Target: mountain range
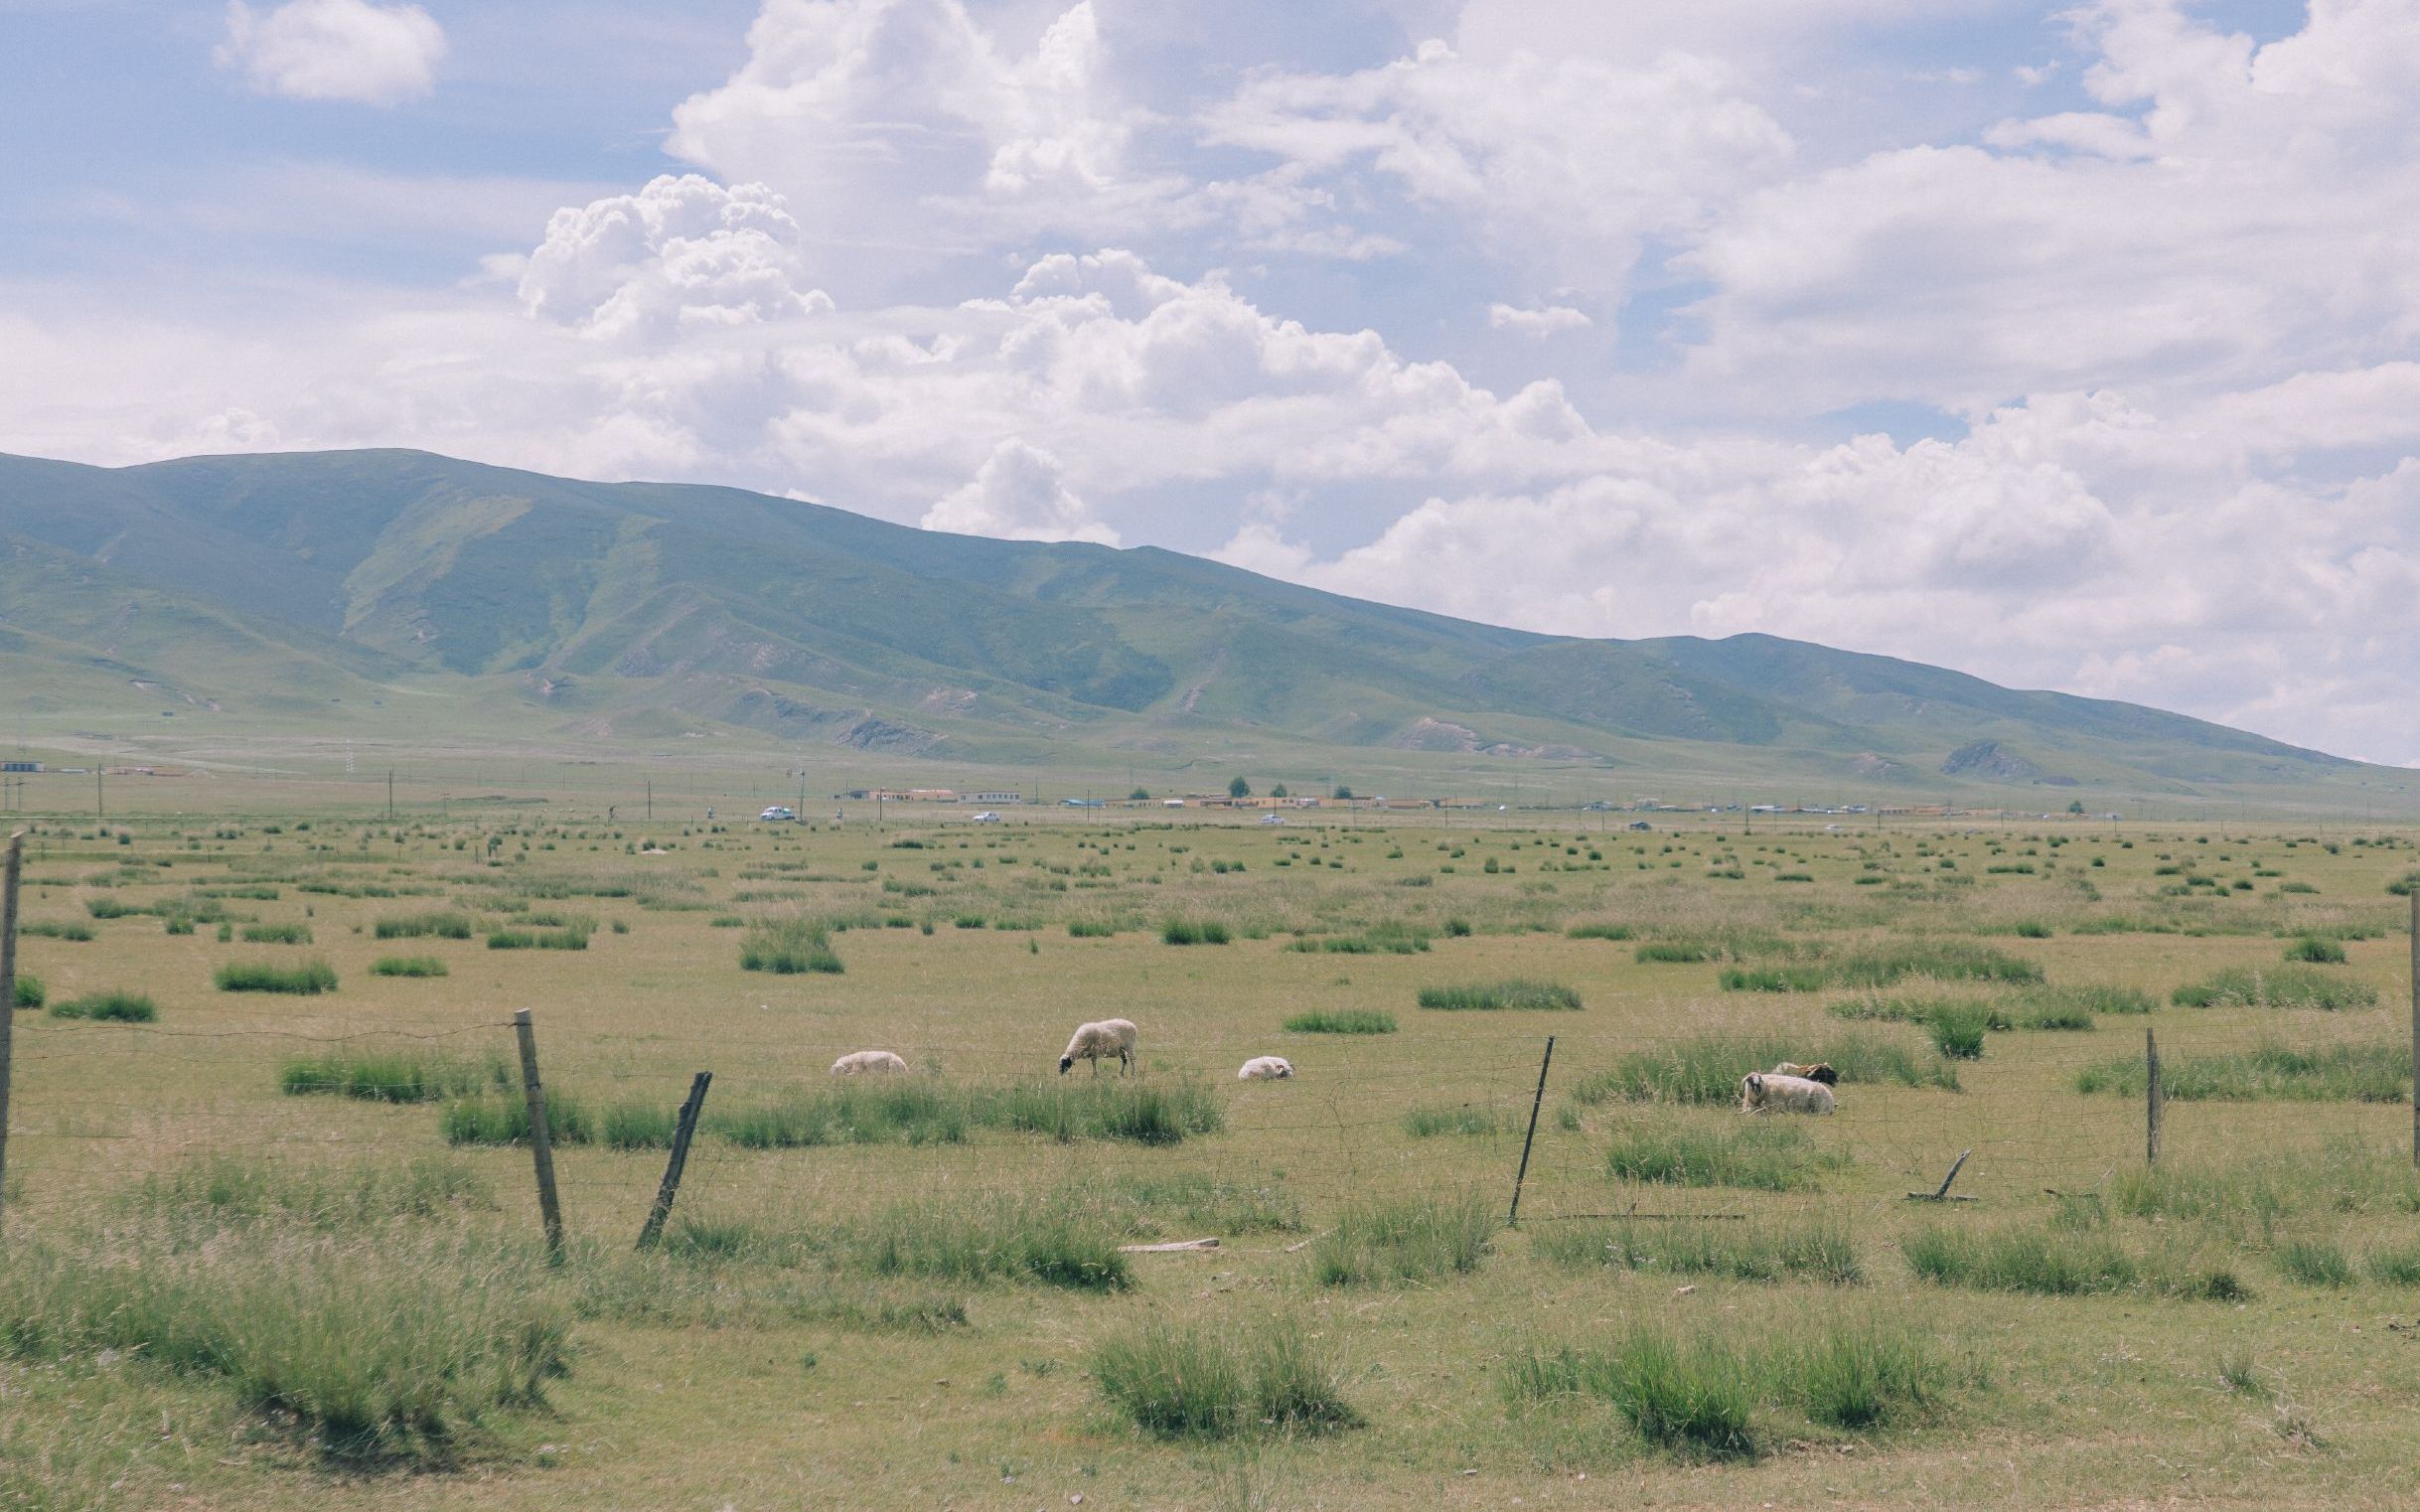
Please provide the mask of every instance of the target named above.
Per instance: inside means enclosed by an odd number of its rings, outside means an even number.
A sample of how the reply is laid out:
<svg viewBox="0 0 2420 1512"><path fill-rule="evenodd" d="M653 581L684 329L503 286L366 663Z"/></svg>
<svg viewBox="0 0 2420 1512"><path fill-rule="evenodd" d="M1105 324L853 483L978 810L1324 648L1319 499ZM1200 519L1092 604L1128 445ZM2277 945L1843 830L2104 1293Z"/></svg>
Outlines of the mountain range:
<svg viewBox="0 0 2420 1512"><path fill-rule="evenodd" d="M1154 771L1257 755L1303 772L1604 771L1625 791L1683 779L1928 800L2069 788L2119 793L2316 792L2397 786L2407 777L2200 720L2126 703L2004 687L1952 671L1766 636L1599 641L1535 634L1331 595L1164 549L1009 541L918 530L824 506L720 487L574 481L404 450L195 457L121 469L0 456L0 717L36 733L166 716L227 730L455 731L480 740L547 738L608 748L698 735L857 750L869 761L1012 768L1140 762Z"/></svg>

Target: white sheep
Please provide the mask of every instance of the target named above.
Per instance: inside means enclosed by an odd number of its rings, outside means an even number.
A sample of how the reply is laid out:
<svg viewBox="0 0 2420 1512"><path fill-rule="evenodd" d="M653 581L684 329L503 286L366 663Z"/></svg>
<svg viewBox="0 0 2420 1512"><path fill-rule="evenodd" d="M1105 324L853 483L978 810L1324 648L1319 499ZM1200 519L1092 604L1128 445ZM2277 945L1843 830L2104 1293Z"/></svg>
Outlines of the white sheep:
<svg viewBox="0 0 2420 1512"><path fill-rule="evenodd" d="M1775 1110L1815 1114L1832 1114L1835 1110L1835 1100L1831 1089L1823 1084L1806 1078L1768 1073L1752 1073L1742 1078L1741 1112L1759 1114Z"/></svg>
<svg viewBox="0 0 2420 1512"><path fill-rule="evenodd" d="M1262 1056L1248 1060L1238 1071L1238 1080L1290 1079L1294 1074L1293 1068L1286 1058L1275 1056Z"/></svg>
<svg viewBox="0 0 2420 1512"><path fill-rule="evenodd" d="M1114 1057L1121 1061L1121 1075L1132 1071L1136 1054L1137 1028L1133 1022L1119 1018L1080 1024L1059 1061L1059 1071L1064 1075L1079 1058L1091 1061L1096 1076L1102 1059Z"/></svg>
<svg viewBox="0 0 2420 1512"><path fill-rule="evenodd" d="M882 1050L866 1050L843 1055L831 1066L831 1074L837 1076L904 1072L909 1068L903 1058L893 1052Z"/></svg>

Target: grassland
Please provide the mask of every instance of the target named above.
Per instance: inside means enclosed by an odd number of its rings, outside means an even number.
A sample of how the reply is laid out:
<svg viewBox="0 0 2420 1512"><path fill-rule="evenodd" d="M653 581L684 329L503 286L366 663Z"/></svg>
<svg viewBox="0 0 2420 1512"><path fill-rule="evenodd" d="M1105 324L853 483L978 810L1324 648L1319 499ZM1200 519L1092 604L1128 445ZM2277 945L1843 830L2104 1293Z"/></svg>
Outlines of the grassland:
<svg viewBox="0 0 2420 1512"><path fill-rule="evenodd" d="M329 1508L1134 1506L2091 1506L2394 1507L2408 1490L2420 1362L2386 1325L2420 1306L2420 1184L2408 1163L2404 837L2374 831L2046 823L1987 829L1739 830L1737 815L1631 835L1598 816L1260 828L1038 814L1001 825L619 825L546 808L378 823L302 803L277 813L35 824L22 964L60 1013L20 1011L0 1316L0 1506ZM538 1244L511 1011L535 1015L569 1235L560 1265ZM1831 1119L1742 1118L1737 1079L1781 1059L1832 1061L1842 1078ZM632 1250L693 1071L716 1074L674 1220L653 1251ZM1073 1023L1115 1014L1142 1025L1136 1076L1054 1069ZM2162 1165L2144 1169L2140 1030L2156 1032L2171 1093ZM1516 1230L1503 1226L1548 1035L1557 1040ZM868 1047L905 1056L907 1076L832 1079L832 1059ZM1969 1148L1956 1206L1909 1203ZM1283 1053L1294 1081L1238 1083L1238 1064ZM1208 1237L1217 1250L1134 1254L1121 1246Z"/></svg>

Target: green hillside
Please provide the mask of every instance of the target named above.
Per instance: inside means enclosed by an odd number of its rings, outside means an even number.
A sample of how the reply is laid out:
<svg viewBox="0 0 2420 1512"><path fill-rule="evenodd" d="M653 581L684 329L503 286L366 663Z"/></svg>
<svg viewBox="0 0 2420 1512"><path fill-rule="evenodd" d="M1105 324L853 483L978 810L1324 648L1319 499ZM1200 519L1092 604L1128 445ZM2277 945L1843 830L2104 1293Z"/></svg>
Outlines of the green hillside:
<svg viewBox="0 0 2420 1512"><path fill-rule="evenodd" d="M1250 749L1326 767L1436 773L1510 767L1687 773L1929 799L2054 790L2345 792L2402 778L2194 719L2126 704L2004 688L1954 672L1760 636L1628 642L1558 639L1341 598L1163 550L1011 542L915 530L829 508L716 487L578 483L406 451L202 457L118 470L0 457L0 715L34 727L73 728L73 719L186 717L234 729L374 727L611 743L698 732L996 767L1154 757L1160 766Z"/></svg>

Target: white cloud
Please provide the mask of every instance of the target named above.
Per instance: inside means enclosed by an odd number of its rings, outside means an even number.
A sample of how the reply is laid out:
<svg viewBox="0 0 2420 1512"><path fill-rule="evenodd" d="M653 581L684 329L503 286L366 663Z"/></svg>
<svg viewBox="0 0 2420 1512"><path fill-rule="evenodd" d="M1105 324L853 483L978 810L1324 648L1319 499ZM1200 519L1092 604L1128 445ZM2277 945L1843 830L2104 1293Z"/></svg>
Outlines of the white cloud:
<svg viewBox="0 0 2420 1512"><path fill-rule="evenodd" d="M1492 329L1506 330L1541 339L1568 331L1589 328L1593 323L1588 315L1577 308L1553 305L1534 308L1519 308L1499 301L1489 305L1489 324Z"/></svg>
<svg viewBox="0 0 2420 1512"><path fill-rule="evenodd" d="M1091 517L1087 506L1064 486L1059 459L1014 437L1001 441L968 484L935 504L920 521L924 529L1031 540L1084 540L1112 546L1119 544L1119 533Z"/></svg>
<svg viewBox="0 0 2420 1512"><path fill-rule="evenodd" d="M349 101L387 106L432 92L435 69L447 50L442 27L416 4L383 5L365 0L292 0L262 14L240 0L230 0L227 14L227 37L214 54L221 67L240 68L254 90L296 99Z"/></svg>
<svg viewBox="0 0 2420 1512"><path fill-rule="evenodd" d="M518 287L529 313L575 326L589 335L608 338L645 334L661 338L683 330L781 321L832 308L828 296L804 285L799 227L781 198L759 184L726 188L694 175L658 177L635 195L614 196L554 213L543 240L521 268Z"/></svg>

